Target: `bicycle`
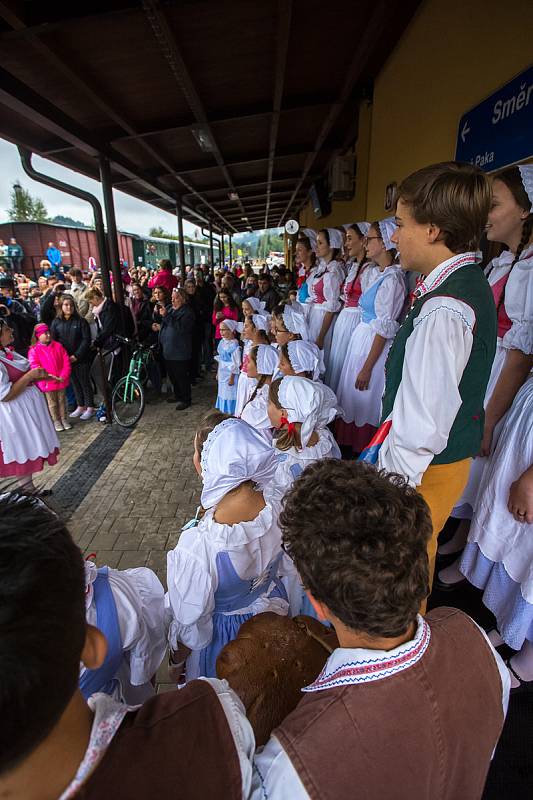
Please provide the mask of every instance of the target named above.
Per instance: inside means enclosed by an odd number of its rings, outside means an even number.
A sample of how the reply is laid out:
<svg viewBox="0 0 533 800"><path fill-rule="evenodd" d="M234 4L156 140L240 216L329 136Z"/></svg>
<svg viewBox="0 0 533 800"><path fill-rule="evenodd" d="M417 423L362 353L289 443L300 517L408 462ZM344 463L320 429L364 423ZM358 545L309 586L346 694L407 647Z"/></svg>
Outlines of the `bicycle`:
<svg viewBox="0 0 533 800"><path fill-rule="evenodd" d="M131 340L120 336L115 336L122 344L135 346L131 356L127 373L117 381L112 391L111 402L113 419L122 427L133 427L141 418L146 404L144 387L148 378L148 363L154 356L154 351L158 345L144 345L140 343L135 343Z"/></svg>

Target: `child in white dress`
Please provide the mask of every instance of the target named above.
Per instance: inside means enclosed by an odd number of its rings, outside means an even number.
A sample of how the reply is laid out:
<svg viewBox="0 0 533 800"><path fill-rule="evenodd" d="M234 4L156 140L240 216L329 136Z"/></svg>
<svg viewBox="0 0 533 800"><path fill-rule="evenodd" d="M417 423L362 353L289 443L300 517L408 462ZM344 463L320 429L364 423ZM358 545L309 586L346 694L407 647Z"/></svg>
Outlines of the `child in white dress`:
<svg viewBox="0 0 533 800"><path fill-rule="evenodd" d="M126 570L118 570L105 567L98 568L88 559L85 563L85 602L87 623L99 628L106 637L108 647L105 662L98 670L88 670L83 667L80 673L80 688L86 699L96 692L104 692L129 705L140 704L155 693L151 680L165 657L167 645L165 631L164 589L154 572L144 567Z"/></svg>
<svg viewBox="0 0 533 800"><path fill-rule="evenodd" d="M270 322L269 316L263 313L255 312L251 314L245 314L244 322L238 324L237 330L241 333L241 337L244 343L241 370L238 381L236 404L233 414L239 418L246 403L250 397L257 384L256 379L248 375L249 358L252 347L262 344L269 345L267 332ZM246 299L250 310L252 301L259 303L257 298Z"/></svg>
<svg viewBox="0 0 533 800"><path fill-rule="evenodd" d="M235 335L238 323L233 320L227 319L220 323L221 338L218 345L215 359L218 363L217 379L218 383L218 390L215 407L224 413L231 414L235 412L237 396L237 381L241 360L241 354L240 347Z"/></svg>
<svg viewBox="0 0 533 800"><path fill-rule="evenodd" d="M322 458L341 458L340 450L327 426L333 421L338 412L336 396L328 386L300 377L288 376L274 381L270 386L268 412L272 426L280 431L275 441L275 448L282 454L279 460L274 480L277 487L284 493L309 464Z"/></svg>
<svg viewBox="0 0 533 800"><path fill-rule="evenodd" d="M276 452L259 433L242 420L212 412L206 416L195 437L194 464L203 481L201 501L206 514L185 526L176 547L167 554L167 575L168 583L167 606L171 616L169 640L174 662L179 664L187 657L186 680L203 675L216 675L216 658L222 647L235 637L242 623L255 614L265 611L288 614L288 596L281 577L295 574L292 562L283 554L278 523L280 499L272 484L277 464Z"/></svg>
<svg viewBox="0 0 533 800"><path fill-rule="evenodd" d="M277 350L269 345L259 345L252 348L249 359L248 370L248 376L256 381L256 385L250 397L245 404L240 416L245 421L264 436L270 444L272 440L272 428L268 413L268 400L269 390L273 375L277 372L279 359Z"/></svg>
<svg viewBox="0 0 533 800"><path fill-rule="evenodd" d="M343 418L338 420L335 427L336 438L340 445L351 447L354 453L360 453L373 437L379 424L381 409L381 401L385 384L385 363L390 346L399 328L398 320L404 305L406 294L406 286L403 271L394 262L395 250L390 238L395 228L394 221L390 218L372 224L366 238L368 256L379 268L376 278L360 297L359 304L362 312L361 321L355 329L349 343L337 390L337 396L343 411Z"/></svg>

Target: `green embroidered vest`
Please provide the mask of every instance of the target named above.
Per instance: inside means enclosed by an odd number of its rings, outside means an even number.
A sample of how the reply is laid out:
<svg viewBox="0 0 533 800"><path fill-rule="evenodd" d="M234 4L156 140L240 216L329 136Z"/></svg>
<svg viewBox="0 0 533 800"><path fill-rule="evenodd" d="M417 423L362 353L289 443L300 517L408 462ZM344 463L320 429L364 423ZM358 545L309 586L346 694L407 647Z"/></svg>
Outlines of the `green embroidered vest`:
<svg viewBox="0 0 533 800"><path fill-rule="evenodd" d="M433 459L433 464L443 464L452 463L477 454L481 443L484 425L484 399L496 349L497 327L496 311L492 292L481 268L474 263L457 269L434 290L417 299L397 334L390 350L386 364L386 383L382 411L382 422L390 416L402 376L406 343L414 328L414 322L429 299L438 296L449 296L466 303L474 310L476 320L474 328L472 350L459 385L462 404L453 423L446 448ZM447 387L435 387L435 391L445 392Z"/></svg>

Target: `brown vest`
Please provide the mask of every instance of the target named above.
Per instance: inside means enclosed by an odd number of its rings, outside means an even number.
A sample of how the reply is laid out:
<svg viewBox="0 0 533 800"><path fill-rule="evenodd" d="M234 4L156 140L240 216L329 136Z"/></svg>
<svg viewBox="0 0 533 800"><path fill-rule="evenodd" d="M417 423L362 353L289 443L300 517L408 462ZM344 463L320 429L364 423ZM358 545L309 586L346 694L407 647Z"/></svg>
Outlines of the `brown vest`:
<svg viewBox="0 0 533 800"><path fill-rule="evenodd" d="M305 694L298 706L274 732L290 758L311 800L337 800L342 797L366 800L475 800L481 798L492 754L503 726L502 687L497 665L488 645L470 618L456 609L438 608L426 616L432 634L427 650L416 664L392 676L364 684L344 686Z"/></svg>
<svg viewBox="0 0 533 800"><path fill-rule="evenodd" d="M242 784L240 767L231 732L221 705L212 687L204 681L193 681L183 689L165 693L149 699L138 710L128 713L98 766L76 796L80 800L141 800L178 797L187 800L206 800L210 798L223 798L227 800L242 800Z"/></svg>

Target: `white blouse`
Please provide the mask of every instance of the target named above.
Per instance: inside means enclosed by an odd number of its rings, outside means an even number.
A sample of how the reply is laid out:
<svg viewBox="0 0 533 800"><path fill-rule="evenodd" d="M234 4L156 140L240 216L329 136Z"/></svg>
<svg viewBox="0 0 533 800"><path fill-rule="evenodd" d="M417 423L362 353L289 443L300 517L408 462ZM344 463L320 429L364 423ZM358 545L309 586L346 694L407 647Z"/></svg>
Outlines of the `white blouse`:
<svg viewBox="0 0 533 800"><path fill-rule="evenodd" d="M459 384L471 353L475 315L472 307L459 300L445 296L436 296L426 302L414 323L414 329L407 341L402 376L391 415L392 427L379 452L378 463L380 468L403 475L414 486L420 485L424 473L434 457L445 449L451 428L462 402L459 392ZM465 265L466 256L471 256L470 264L476 261L476 253L458 255L442 263L426 277L423 285L425 293L432 291L442 282L444 270L446 277Z"/></svg>
<svg viewBox="0 0 533 800"><path fill-rule="evenodd" d="M253 427L261 431L270 431L272 424L268 416L268 400L270 385L266 384L257 391L255 398L251 401L246 403L241 413L241 418Z"/></svg>
<svg viewBox="0 0 533 800"><path fill-rule="evenodd" d="M324 458L341 459L341 452L331 432L327 427L317 431L320 440L314 445L299 449L292 447L286 451L279 451L279 463L274 478L274 484L282 494L288 491L294 481L308 465Z"/></svg>
<svg viewBox="0 0 533 800"><path fill-rule="evenodd" d="M338 312L341 308L341 302L340 298L341 288L345 278L341 262L333 260L326 267L323 261L320 261L317 267L312 269L308 283L309 289L309 295L306 302L318 305L325 311L334 312ZM323 278L323 288L324 302L321 303L315 291L315 287Z"/></svg>
<svg viewBox="0 0 533 800"><path fill-rule="evenodd" d="M261 574L281 550L281 533L277 523L280 511L280 499L277 493L268 489L263 492L266 505L254 520L231 525L217 523L214 519L214 509L208 510L198 526L183 530L176 547L167 554L167 574L168 592L166 596L166 606L170 621L169 642L171 648L175 650L179 641L193 650L200 650L210 643L213 631L212 616L215 609L215 594L218 584L216 557L219 552L228 552L232 564L240 578L246 580ZM286 615L288 608L288 602L280 598L262 596L247 609L241 609L239 613L270 611ZM280 575L294 577L295 569L290 559L284 554L280 566Z"/></svg>
<svg viewBox="0 0 533 800"><path fill-rule="evenodd" d="M162 662L166 652L164 589L154 572L147 568L141 567L122 571L109 568L108 572L111 591L116 605L124 656L124 661L118 676L125 701L129 703L142 701L137 694L131 692L129 686L138 687L148 684ZM96 607L94 602L93 583L97 576L97 566L91 562L86 562L86 623L96 626Z"/></svg>
<svg viewBox="0 0 533 800"><path fill-rule="evenodd" d="M514 349L519 350L526 354L533 354L533 244L524 249L519 260L512 269L505 288L504 308L513 325L500 342L505 349ZM486 271L490 285L493 286L509 272L514 257L512 253L507 250L489 264Z"/></svg>
<svg viewBox="0 0 533 800"><path fill-rule="evenodd" d="M376 318L369 323L374 332L386 339L393 339L400 326L398 319L404 306L406 294L406 287L404 273L398 266L392 265L377 275L368 288L385 275L384 280L377 290L374 306Z"/></svg>

